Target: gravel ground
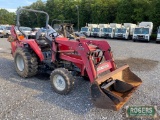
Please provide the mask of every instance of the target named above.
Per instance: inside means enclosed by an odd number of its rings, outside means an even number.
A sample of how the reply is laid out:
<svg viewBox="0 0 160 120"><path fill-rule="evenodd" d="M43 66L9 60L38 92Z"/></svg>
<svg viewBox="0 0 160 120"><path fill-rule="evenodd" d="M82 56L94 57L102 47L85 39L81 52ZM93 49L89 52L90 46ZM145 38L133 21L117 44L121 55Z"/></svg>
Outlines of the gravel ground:
<svg viewBox="0 0 160 120"><path fill-rule="evenodd" d="M84 120L82 119L91 120L126 120L125 111L125 107L128 105L155 105L160 107L160 93L159 95L160 87L160 75L159 73L160 69L160 65L159 63L160 59L160 55L158 51L160 51L160 45L155 43L134 42L130 41L114 40L108 40L113 52L114 58L118 66L121 66L125 64L129 64L131 70L135 73L142 79L143 83L138 89L132 96L131 98L124 106L120 111L114 111L105 109L101 109L94 107L90 100L89 82L84 80L81 78L77 78L74 89L70 94L65 96L57 94L53 92L49 80L49 76L45 75L38 75L32 78L24 79L18 76L14 68L13 58L10 53L10 46L8 42L4 39L0 38L0 101L0 119L6 120L9 119L25 120L29 119L48 120Z"/></svg>

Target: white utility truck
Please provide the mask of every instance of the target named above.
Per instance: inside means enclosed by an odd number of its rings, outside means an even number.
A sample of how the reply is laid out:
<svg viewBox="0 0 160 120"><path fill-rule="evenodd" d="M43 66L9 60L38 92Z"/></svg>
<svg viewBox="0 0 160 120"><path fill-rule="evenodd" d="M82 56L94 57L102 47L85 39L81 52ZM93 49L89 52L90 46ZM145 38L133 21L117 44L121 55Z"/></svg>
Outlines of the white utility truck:
<svg viewBox="0 0 160 120"><path fill-rule="evenodd" d="M104 37L105 33L105 29L109 27L109 24L99 24L100 32L99 30L98 36L100 37Z"/></svg>
<svg viewBox="0 0 160 120"><path fill-rule="evenodd" d="M84 36L90 37L91 35L92 27L94 27L98 25L96 24L88 24L84 27L82 27L80 33L86 35Z"/></svg>
<svg viewBox="0 0 160 120"><path fill-rule="evenodd" d="M132 38L134 42L140 40L148 41L149 43L152 32L153 28L153 23L151 22L142 22L138 25L139 26L135 28L133 34L133 38Z"/></svg>
<svg viewBox="0 0 160 120"><path fill-rule="evenodd" d="M108 38L114 38L116 28L122 27L121 26L121 24L114 23L110 23L107 27L103 29L103 37Z"/></svg>
<svg viewBox="0 0 160 120"><path fill-rule="evenodd" d="M99 37L99 35L100 29L98 24L92 24L91 37Z"/></svg>
<svg viewBox="0 0 160 120"><path fill-rule="evenodd" d="M115 34L116 38L124 39L129 40L127 39L132 39L133 33L134 30L137 25L136 24L128 23L124 23L122 27L117 29Z"/></svg>

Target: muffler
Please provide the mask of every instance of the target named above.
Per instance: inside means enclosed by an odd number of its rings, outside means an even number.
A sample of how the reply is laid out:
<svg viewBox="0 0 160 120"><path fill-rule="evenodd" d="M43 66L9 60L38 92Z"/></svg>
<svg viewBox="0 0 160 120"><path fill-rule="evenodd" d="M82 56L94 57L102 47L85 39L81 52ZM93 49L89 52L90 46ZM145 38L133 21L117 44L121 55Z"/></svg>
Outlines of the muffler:
<svg viewBox="0 0 160 120"><path fill-rule="evenodd" d="M130 70L128 65L126 65L114 71L100 77L99 77L92 83L91 88L91 94L92 100L94 105L99 108L108 109L119 110L128 100L131 96L132 94L142 82L142 80L132 72Z"/></svg>

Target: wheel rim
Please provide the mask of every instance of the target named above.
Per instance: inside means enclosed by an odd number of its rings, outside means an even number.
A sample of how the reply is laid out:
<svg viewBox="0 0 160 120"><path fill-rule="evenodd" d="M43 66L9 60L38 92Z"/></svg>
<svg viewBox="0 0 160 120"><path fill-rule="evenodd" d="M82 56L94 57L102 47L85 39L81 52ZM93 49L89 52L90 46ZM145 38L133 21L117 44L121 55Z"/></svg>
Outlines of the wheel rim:
<svg viewBox="0 0 160 120"><path fill-rule="evenodd" d="M20 69L18 70L22 72L24 69L24 61L21 55L18 55L16 58L16 62L17 68Z"/></svg>
<svg viewBox="0 0 160 120"><path fill-rule="evenodd" d="M55 75L53 78L53 83L57 90L62 91L65 89L66 85L64 78L60 75Z"/></svg>

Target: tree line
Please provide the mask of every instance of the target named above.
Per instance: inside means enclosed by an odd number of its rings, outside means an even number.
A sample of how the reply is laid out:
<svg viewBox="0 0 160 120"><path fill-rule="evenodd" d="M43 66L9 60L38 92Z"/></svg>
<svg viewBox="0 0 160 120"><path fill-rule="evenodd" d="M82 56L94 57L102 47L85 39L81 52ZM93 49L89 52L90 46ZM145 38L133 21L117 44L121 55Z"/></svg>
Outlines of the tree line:
<svg viewBox="0 0 160 120"><path fill-rule="evenodd" d="M0 24L11 24L11 25L15 24L14 19L15 21L15 13L11 12L9 12L5 9L0 9Z"/></svg>
<svg viewBox="0 0 160 120"><path fill-rule="evenodd" d="M86 25L86 23L115 23L113 22L119 23L123 23L127 22L131 23L135 23L137 24L142 21L152 21L154 24L154 30L156 31L157 28L160 24L160 19L159 21L160 15L160 0L47 0L46 2L40 1L42 0L38 0L29 6L24 7L29 8L46 11L49 14L50 18L50 22L54 19L67 20L71 20L75 27L77 27L78 12L79 10L79 26L81 27ZM22 22L28 25L30 24L32 20L38 24L39 25L45 22L43 16L41 17L36 17L38 16L31 15L33 19L28 20L25 14L25 17L22 17ZM4 16L3 19L1 19L4 23L5 19L11 22L12 21L13 23L13 19L8 20L9 17ZM37 18L37 20L34 19Z"/></svg>

